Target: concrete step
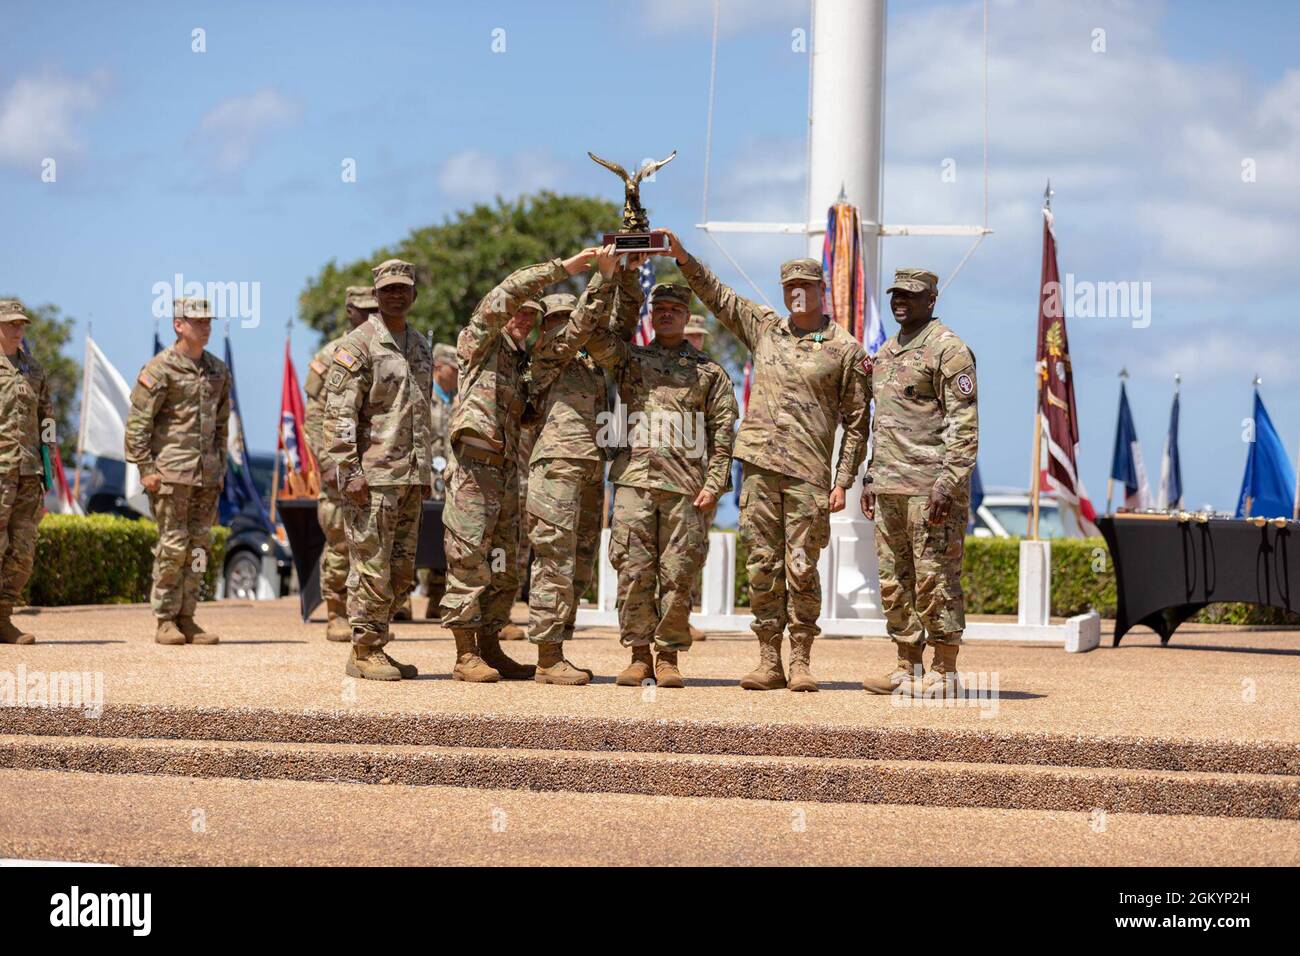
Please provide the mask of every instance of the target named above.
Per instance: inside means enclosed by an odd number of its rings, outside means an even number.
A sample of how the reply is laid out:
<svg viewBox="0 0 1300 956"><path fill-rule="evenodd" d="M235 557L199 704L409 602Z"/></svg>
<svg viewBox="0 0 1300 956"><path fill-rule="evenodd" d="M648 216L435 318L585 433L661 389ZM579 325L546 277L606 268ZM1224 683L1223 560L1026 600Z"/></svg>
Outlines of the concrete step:
<svg viewBox="0 0 1300 956"><path fill-rule="evenodd" d="M148 738L199 741L252 741L313 744L409 745L449 748L497 748L638 753L833 758L882 761L920 761L1292 776L1300 778L1300 747L1284 742L1258 742L971 730L965 728L869 727L819 723L795 724L527 715L290 710L124 704L106 706L97 718L72 709L0 706L0 734L58 737Z"/></svg>
<svg viewBox="0 0 1300 956"><path fill-rule="evenodd" d="M568 751L555 749L452 747L334 743L213 742L144 739L0 735L0 768L257 780L280 780L690 797L734 798L822 803L850 803L1235 817L1300 820L1300 777L1282 775L973 763L914 759L882 760L827 757Z"/></svg>

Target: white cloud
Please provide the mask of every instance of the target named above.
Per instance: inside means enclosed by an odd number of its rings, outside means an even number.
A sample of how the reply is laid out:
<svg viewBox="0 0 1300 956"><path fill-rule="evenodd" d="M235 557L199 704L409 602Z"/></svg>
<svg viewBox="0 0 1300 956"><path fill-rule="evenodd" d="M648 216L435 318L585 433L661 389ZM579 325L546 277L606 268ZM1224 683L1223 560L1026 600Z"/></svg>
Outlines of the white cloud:
<svg viewBox="0 0 1300 956"><path fill-rule="evenodd" d="M498 157L473 148L454 154L442 163L437 172L436 179L439 189L448 199L457 200L486 201L500 195L507 198L545 188L556 189L565 172L564 167L549 158L532 153Z"/></svg>
<svg viewBox="0 0 1300 956"><path fill-rule="evenodd" d="M245 167L252 158L256 148L271 132L295 122L301 116L301 107L273 89L263 89L251 94L224 99L202 117L192 139L206 151L213 166L222 173L235 172Z"/></svg>
<svg viewBox="0 0 1300 956"><path fill-rule="evenodd" d="M0 162L20 166L30 166L49 156L55 159L79 155L84 149L83 138L78 128L79 120L102 101L108 85L108 74L102 70L81 78L74 78L52 74L36 77L19 77L0 99Z"/></svg>

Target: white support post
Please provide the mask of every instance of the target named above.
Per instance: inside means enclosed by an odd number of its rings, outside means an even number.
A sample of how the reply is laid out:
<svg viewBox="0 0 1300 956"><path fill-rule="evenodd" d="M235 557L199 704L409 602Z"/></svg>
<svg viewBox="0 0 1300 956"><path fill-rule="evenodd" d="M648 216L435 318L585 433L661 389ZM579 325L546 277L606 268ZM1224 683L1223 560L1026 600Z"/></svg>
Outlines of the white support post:
<svg viewBox="0 0 1300 956"><path fill-rule="evenodd" d="M1022 540L1020 544L1019 566L1018 623L1023 626L1047 626L1050 622L1051 596L1051 546L1048 540Z"/></svg>

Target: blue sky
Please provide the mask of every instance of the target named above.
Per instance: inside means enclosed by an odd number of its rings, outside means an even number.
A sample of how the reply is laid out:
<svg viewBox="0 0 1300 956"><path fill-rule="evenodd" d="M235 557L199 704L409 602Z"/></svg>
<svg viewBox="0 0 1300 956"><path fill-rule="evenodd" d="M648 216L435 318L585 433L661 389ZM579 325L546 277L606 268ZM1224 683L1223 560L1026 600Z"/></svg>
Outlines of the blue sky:
<svg viewBox="0 0 1300 956"><path fill-rule="evenodd" d="M148 356L155 283L172 279L261 283L260 326L231 328L247 429L254 448L270 447L278 405L285 327L307 278L333 257L347 262L474 202L544 188L619 197L613 179L584 156L587 149L631 163L677 149L680 157L644 193L655 222L670 226L745 294L753 294L693 226L701 216L711 3L668 0L645 3L28 3L6 0L0 59L1 287L35 303L54 302L79 320L74 350L80 358L86 325L129 380ZM1174 371L1183 374L1183 477L1190 505L1233 506L1246 454L1241 428L1256 371L1275 424L1293 450L1300 441L1300 331L1294 318L1300 239L1300 73L1290 41L1300 33L1300 5L1288 3L1184 3L997 2L990 9L990 225L995 229L944 294L938 311L977 351L981 381L982 469L986 484L1026 484L1032 419L1032 369L1043 181L1052 177L1062 271L1089 282L1151 282L1151 324L1142 328L1123 318L1076 318L1070 324L1082 428L1082 473L1095 501L1104 497L1122 365L1150 474L1157 477ZM979 2L894 2L889 15L884 221L894 223L976 223L982 215ZM791 29L809 26L808 0L723 0L710 195L711 218L799 220L804 196L807 58L791 49ZM884 239L881 266L924 265L947 277L967 250L964 239ZM726 244L774 301L777 263L803 250L798 238L743 237ZM317 337L300 327L292 340L300 377ZM41 182L41 161L56 159L57 181ZM357 182L341 182L341 163L355 158ZM191 52L193 29L205 30L206 53ZM956 182L940 178L946 159L956 161ZM505 30L505 52L492 52L495 29ZM1105 29L1106 51L1094 52L1094 29ZM1254 161L1255 180L1242 182L1242 160Z"/></svg>

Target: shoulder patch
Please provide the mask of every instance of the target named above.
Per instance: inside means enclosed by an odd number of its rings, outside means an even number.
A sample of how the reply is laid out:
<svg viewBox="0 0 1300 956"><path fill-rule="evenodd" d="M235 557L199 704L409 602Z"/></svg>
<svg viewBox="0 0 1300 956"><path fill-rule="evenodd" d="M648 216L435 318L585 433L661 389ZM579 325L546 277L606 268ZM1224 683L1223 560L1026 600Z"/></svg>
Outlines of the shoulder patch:
<svg viewBox="0 0 1300 956"><path fill-rule="evenodd" d="M941 372L945 378L950 378L960 372L972 368L974 364L973 357L967 348L963 346L952 352L941 364Z"/></svg>
<svg viewBox="0 0 1300 956"><path fill-rule="evenodd" d="M349 372L354 371L360 366L362 359L346 346L342 346L334 353L334 362L346 368Z"/></svg>
<svg viewBox="0 0 1300 956"><path fill-rule="evenodd" d="M871 375L873 370L873 364L871 356L865 354L858 364L858 366L864 374Z"/></svg>
<svg viewBox="0 0 1300 956"><path fill-rule="evenodd" d="M957 375L955 382L957 389L962 395L967 396L971 395L974 390L974 382L971 375L966 372L962 372Z"/></svg>
<svg viewBox="0 0 1300 956"><path fill-rule="evenodd" d="M309 364L309 368L318 375L323 376L326 374L327 366L315 358Z"/></svg>
<svg viewBox="0 0 1300 956"><path fill-rule="evenodd" d="M158 387L160 380L150 372L147 367L140 372L138 379L138 383L144 386L146 389L151 391Z"/></svg>

